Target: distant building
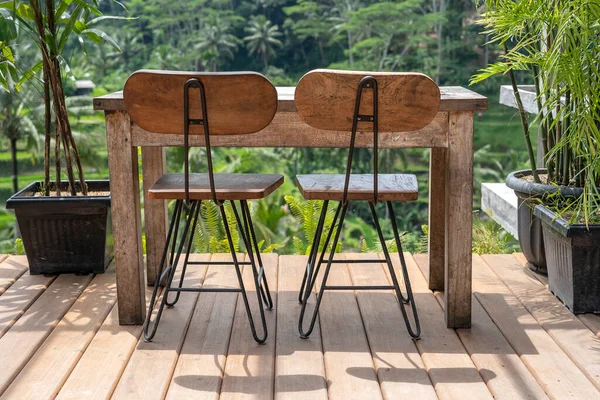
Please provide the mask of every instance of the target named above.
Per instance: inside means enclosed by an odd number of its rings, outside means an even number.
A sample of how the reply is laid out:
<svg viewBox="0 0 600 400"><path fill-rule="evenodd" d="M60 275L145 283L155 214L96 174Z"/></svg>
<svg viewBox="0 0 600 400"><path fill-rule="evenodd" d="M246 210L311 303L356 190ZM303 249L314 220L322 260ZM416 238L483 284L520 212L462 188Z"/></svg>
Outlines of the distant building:
<svg viewBox="0 0 600 400"><path fill-rule="evenodd" d="M77 80L75 83L75 91L74 95L77 96L82 96L91 95L92 90L95 88L95 84L90 80Z"/></svg>

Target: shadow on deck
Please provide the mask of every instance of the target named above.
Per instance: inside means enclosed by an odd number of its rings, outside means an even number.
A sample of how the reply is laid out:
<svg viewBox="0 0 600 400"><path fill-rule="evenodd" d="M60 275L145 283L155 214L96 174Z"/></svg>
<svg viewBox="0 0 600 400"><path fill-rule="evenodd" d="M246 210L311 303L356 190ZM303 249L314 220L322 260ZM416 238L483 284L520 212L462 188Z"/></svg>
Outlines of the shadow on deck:
<svg viewBox="0 0 600 400"><path fill-rule="evenodd" d="M407 332L392 291L328 292L323 299L318 324L309 340L301 340L297 333L298 304L297 295L306 257L263 255L266 271L276 304L274 311L267 312L269 333L267 344L258 346L252 339L243 305L237 293L184 293L176 307L166 310L153 343L143 342L140 326L118 326L114 270L98 276L30 276L25 256L0 257L0 394L11 399L206 398L356 399L409 397L418 399L553 398L600 399L600 316L590 315L573 316L546 288L544 279L524 268L522 254L473 256L473 324L471 329L448 330L443 319L443 293L431 293L426 284L427 255L406 256L422 327L422 339L414 342ZM339 285L389 284L389 277L381 264L335 264L329 282ZM237 281L232 267L192 265L185 282L191 285L235 286ZM198 260L227 259L227 254L193 255ZM247 267L243 275L250 282L251 272Z"/></svg>

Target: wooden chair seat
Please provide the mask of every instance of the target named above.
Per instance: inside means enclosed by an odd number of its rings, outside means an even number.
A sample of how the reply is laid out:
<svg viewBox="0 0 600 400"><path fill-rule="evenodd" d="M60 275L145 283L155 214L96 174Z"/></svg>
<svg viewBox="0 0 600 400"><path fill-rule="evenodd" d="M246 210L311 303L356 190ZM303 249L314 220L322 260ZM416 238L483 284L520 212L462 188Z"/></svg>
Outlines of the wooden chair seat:
<svg viewBox="0 0 600 400"><path fill-rule="evenodd" d="M214 174L215 188L218 200L247 200L264 198L282 184L284 180L284 176L277 174ZM152 199L185 199L184 178L184 174L165 174L156 181L149 191L149 197ZM208 200L212 199L209 180L209 175L205 173L193 173L189 175L189 194L191 200Z"/></svg>
<svg viewBox="0 0 600 400"><path fill-rule="evenodd" d="M344 187L345 178L345 174L312 174L308 175L297 175L296 179L297 185L305 199L314 200L342 200ZM409 174L378 174L378 194L377 199L380 201L413 201L418 199L418 183L415 175ZM373 174L352 174L350 178L348 194L348 200L372 200L374 184L373 179Z"/></svg>

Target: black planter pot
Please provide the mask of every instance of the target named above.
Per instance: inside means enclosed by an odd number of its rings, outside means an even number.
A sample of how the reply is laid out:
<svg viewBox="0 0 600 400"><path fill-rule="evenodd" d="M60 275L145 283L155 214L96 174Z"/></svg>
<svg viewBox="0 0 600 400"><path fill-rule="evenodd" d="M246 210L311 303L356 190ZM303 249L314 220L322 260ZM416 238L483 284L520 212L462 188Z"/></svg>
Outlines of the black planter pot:
<svg viewBox="0 0 600 400"><path fill-rule="evenodd" d="M8 199L6 203L6 209L14 209L28 260L31 274L85 273L103 273L113 257L113 240L110 210L111 196L94 196L34 197L40 190L41 182L34 182ZM88 189L93 192L106 192L110 190L109 181L87 181ZM63 183L64 191L68 184Z"/></svg>
<svg viewBox="0 0 600 400"><path fill-rule="evenodd" d="M560 190L562 196L567 197L575 197L581 195L583 189L575 188L560 188L556 186L531 182L521 179L532 175L531 170L521 170L510 173L506 180L506 185L510 188L514 190L518 200L518 205L517 228L521 250L534 271L546 275L547 271L542 227L541 222L533 213L534 207L540 202L535 200ZM546 174L548 170L542 169L537 169L538 174Z"/></svg>
<svg viewBox="0 0 600 400"><path fill-rule="evenodd" d="M600 225L589 225L589 229L585 225L569 224L546 207L539 205L534 209L534 215L539 218L542 222L548 272L548 285L550 290L574 313L600 312Z"/></svg>

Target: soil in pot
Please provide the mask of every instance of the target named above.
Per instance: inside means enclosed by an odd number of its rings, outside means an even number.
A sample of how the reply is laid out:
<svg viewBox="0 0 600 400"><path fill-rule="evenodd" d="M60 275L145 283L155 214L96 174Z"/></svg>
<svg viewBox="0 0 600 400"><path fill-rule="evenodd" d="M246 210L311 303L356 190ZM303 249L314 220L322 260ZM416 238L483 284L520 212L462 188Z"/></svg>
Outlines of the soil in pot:
<svg viewBox="0 0 600 400"><path fill-rule="evenodd" d="M543 238L543 231L541 221L535 216L533 211L536 205L539 204L539 199L552 193L560 191L562 196L567 197L575 197L581 195L583 189L577 188L562 188L544 183L534 183L531 170L520 170L512 173L507 177L506 184L509 188L513 189L518 198L518 227L519 241L522 251L528 262L528 267L538 273L546 275L547 271L546 253ZM547 170L538 168L537 173L542 178L547 176Z"/></svg>

